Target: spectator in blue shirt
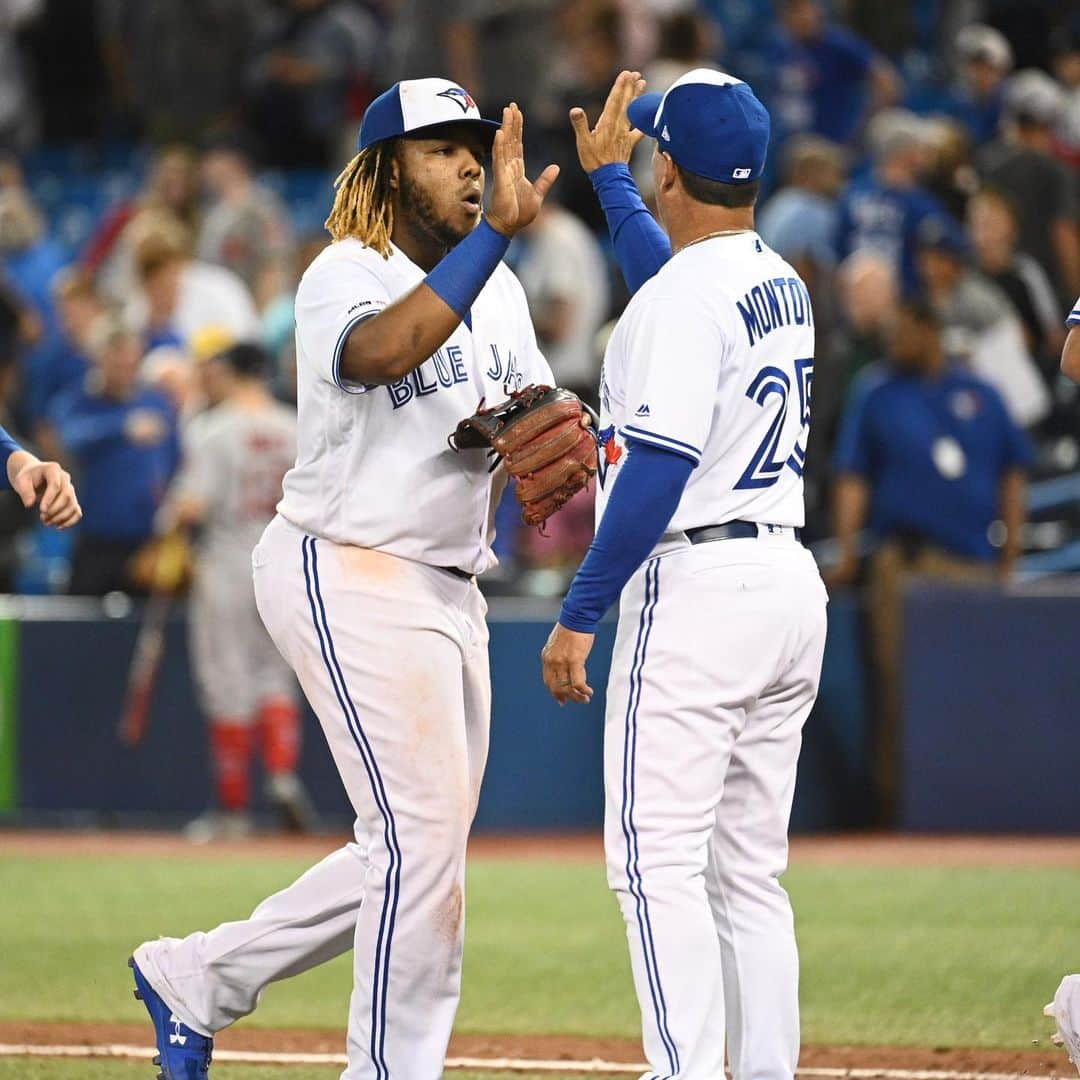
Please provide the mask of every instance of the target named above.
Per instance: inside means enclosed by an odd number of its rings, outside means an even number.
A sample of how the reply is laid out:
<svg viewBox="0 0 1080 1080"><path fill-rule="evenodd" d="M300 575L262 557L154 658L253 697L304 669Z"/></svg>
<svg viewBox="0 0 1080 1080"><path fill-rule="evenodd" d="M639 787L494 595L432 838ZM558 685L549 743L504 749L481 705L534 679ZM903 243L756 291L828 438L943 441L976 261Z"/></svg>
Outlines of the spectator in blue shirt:
<svg viewBox="0 0 1080 1080"><path fill-rule="evenodd" d="M856 551L856 537L866 524L876 541L900 540L911 550L932 548L956 560L997 566L1003 574L1011 570L1018 553L1023 511L1024 474L1032 455L1024 433L1012 420L993 386L965 369L948 364L937 316L926 301L910 300L901 305L891 340L891 364L867 370L856 384L844 415L836 449L838 536L845 556L842 576L850 576ZM1003 542L995 547L996 523L1004 523Z"/></svg>
<svg viewBox="0 0 1080 1080"><path fill-rule="evenodd" d="M900 109L878 117L871 133L873 164L871 171L851 181L841 197L837 235L838 255L843 258L855 251L870 249L882 255L897 270L904 294L917 293L920 281L917 260L917 240L920 228L928 218L948 219L941 204L920 185L920 180L929 162L926 126L913 114Z"/></svg>
<svg viewBox="0 0 1080 1080"><path fill-rule="evenodd" d="M778 142L793 134L808 131L845 145L854 141L867 114L899 100L901 84L894 67L864 40L845 28L830 24L820 0L781 0L778 6L780 23L770 50L769 65L772 83L767 100Z"/></svg>
<svg viewBox="0 0 1080 1080"><path fill-rule="evenodd" d="M78 469L87 510L75 550L69 591L78 595L101 595L114 590L139 592L129 574L129 562L136 551L154 535L154 516L179 460L177 421L169 402L159 392L139 385L138 374L143 345L138 336L108 315L93 329L91 353L95 366L83 382L58 396L49 412L60 439Z"/></svg>
<svg viewBox="0 0 1080 1080"><path fill-rule="evenodd" d="M59 331L27 360L22 395L23 406L34 441L51 455L58 453L55 435L46 419L50 404L60 393L83 381L91 364L87 355L90 329L104 310L90 273L80 268L67 268L59 273L53 283L52 292L58 315Z"/></svg>
<svg viewBox="0 0 1080 1080"><path fill-rule="evenodd" d="M891 364L883 370L867 371L856 386L843 419L835 457L837 476L834 492L837 534L842 554L839 564L825 576L831 587L851 581L856 577L858 537L867 525L875 547L868 573L868 605L877 697L877 777L883 825L894 817L899 786L899 741L902 719L901 676L903 589L908 576L930 577L961 584L986 586L1011 572L1019 552L1025 501L1025 472L1032 455L1023 432L1012 422L998 394L987 382L947 361L936 316L927 302L910 300L901 306L891 339Z"/></svg>

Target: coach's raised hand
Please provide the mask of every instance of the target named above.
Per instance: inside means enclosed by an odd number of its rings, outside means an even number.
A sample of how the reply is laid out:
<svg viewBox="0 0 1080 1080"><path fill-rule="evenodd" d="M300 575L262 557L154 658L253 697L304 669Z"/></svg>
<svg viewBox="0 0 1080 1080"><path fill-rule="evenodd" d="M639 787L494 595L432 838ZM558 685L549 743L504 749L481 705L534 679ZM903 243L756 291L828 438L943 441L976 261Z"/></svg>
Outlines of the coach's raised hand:
<svg viewBox="0 0 1080 1080"><path fill-rule="evenodd" d="M596 126L590 130L585 112L579 107L571 108L569 116L574 130L579 161L587 174L606 164L629 162L633 150L643 137L643 133L631 127L628 117L628 106L645 91L646 83L638 71L624 71L616 78Z"/></svg>
<svg viewBox="0 0 1080 1080"><path fill-rule="evenodd" d="M525 171L523 143L523 114L515 102L503 110L501 129L495 135L492 149L491 166L493 183L490 208L486 216L488 223L502 235L509 237L529 225L536 217L545 198L558 176L559 166L552 164L547 166L534 183L527 178Z"/></svg>

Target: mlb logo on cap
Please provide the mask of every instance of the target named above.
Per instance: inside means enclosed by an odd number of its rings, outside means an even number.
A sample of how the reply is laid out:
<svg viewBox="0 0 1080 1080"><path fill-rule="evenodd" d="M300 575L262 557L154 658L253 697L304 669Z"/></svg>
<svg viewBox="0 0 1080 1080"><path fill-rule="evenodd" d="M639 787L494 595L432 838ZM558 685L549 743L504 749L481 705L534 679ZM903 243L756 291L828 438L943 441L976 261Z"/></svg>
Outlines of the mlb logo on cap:
<svg viewBox="0 0 1080 1080"><path fill-rule="evenodd" d="M493 138L499 124L481 117L475 102L467 90L448 80L439 78L427 78L399 82L373 100L364 113L358 137L358 151L380 141L412 133L419 133L425 129L451 123L469 123L478 125Z"/></svg>
<svg viewBox="0 0 1080 1080"><path fill-rule="evenodd" d="M661 147L678 165L698 175L720 182L737 184L750 182L760 177L764 166L770 134L769 113L747 84L727 74L707 69L695 69L682 76L664 93L644 94L629 105L629 118L633 127L660 141Z"/></svg>

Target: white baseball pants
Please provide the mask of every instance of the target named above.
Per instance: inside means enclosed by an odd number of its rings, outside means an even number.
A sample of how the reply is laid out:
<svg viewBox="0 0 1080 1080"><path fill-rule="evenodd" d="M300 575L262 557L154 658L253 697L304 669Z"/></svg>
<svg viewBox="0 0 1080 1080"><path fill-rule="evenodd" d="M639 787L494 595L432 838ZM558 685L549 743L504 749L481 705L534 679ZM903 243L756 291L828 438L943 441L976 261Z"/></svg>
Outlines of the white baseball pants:
<svg viewBox="0 0 1080 1080"><path fill-rule="evenodd" d="M726 540L681 548L645 563L624 590L608 691L605 733L606 847L609 883L618 896L627 929L650 1076L688 1080L723 1080L726 1039L733 1080L791 1080L799 1052L798 963L791 905L778 879L787 865L787 833L803 725L816 696L824 647L826 595L813 559L788 530L774 537Z"/></svg>
<svg viewBox="0 0 1080 1080"><path fill-rule="evenodd" d="M253 555L256 595L261 616L316 712L356 815L355 842L332 854L289 887L260 904L249 918L180 940L166 939L140 947L135 957L150 983L188 1026L211 1035L254 1010L265 987L354 948L354 984L349 1015L347 1080L434 1080L440 1076L460 994L466 841L476 806L488 747L490 696L485 602L474 582L386 554L312 539L280 517L270 524Z"/></svg>

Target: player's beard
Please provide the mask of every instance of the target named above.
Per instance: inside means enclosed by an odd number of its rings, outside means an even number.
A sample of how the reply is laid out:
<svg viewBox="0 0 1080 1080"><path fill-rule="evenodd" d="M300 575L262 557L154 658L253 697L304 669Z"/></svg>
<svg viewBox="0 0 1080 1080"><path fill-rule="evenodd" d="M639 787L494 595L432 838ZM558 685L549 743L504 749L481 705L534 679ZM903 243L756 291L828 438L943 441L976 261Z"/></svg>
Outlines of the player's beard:
<svg viewBox="0 0 1080 1080"><path fill-rule="evenodd" d="M400 209L409 219L414 229L447 249L451 249L473 230L471 224L463 229L456 228L449 222L439 216L431 196L407 175L401 177Z"/></svg>

